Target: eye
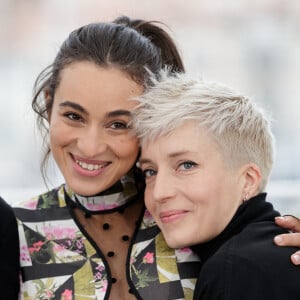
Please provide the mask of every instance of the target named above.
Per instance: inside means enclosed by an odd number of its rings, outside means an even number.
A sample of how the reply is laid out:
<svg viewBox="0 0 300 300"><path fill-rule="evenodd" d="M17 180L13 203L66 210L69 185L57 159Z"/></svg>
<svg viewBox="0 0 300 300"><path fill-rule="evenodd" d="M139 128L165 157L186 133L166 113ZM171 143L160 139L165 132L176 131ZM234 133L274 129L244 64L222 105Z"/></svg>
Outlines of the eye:
<svg viewBox="0 0 300 300"><path fill-rule="evenodd" d="M82 121L83 119L79 114L71 112L67 113L65 113L64 116L70 120L73 121Z"/></svg>
<svg viewBox="0 0 300 300"><path fill-rule="evenodd" d="M178 169L183 170L189 170L195 167L196 166L198 165L195 162L191 161L183 161L185 162L180 163L178 167Z"/></svg>
<svg viewBox="0 0 300 300"><path fill-rule="evenodd" d="M156 175L157 171L156 171L152 169L145 169L144 171L143 169L143 174L145 178L148 178Z"/></svg>
<svg viewBox="0 0 300 300"><path fill-rule="evenodd" d="M116 121L109 124L111 125L109 127L113 129L128 129L129 127L127 123L125 122L120 121Z"/></svg>

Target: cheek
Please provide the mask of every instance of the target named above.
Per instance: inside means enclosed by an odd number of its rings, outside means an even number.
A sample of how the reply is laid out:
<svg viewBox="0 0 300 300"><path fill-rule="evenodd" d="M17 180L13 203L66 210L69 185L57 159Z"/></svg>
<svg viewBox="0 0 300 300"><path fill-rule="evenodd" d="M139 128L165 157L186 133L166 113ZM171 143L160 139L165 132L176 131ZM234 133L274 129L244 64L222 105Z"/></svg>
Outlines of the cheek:
<svg viewBox="0 0 300 300"><path fill-rule="evenodd" d="M183 195L191 201L193 202L197 205L205 204L209 202L212 194L215 193L215 187L211 185L203 178L200 179L196 178L196 180L192 178L187 178L181 185L180 187Z"/></svg>
<svg viewBox="0 0 300 300"><path fill-rule="evenodd" d="M193 199L201 199L201 202L208 203L212 201L212 199L217 199L221 197L224 191L224 177L226 180L226 177L220 176L219 177L217 171L212 172L206 172L192 179L185 182L185 191L189 191L189 193Z"/></svg>
<svg viewBox="0 0 300 300"><path fill-rule="evenodd" d="M136 159L137 156L139 151L139 146L138 139L134 137L130 137L128 138L124 138L120 140L115 144L115 148L119 155L119 157L126 158L132 157L132 158Z"/></svg>
<svg viewBox="0 0 300 300"><path fill-rule="evenodd" d="M151 192L150 188L146 186L145 192L144 194L144 198L145 204L151 215L154 215L154 201L152 201Z"/></svg>
<svg viewBox="0 0 300 300"><path fill-rule="evenodd" d="M51 148L57 146L63 146L69 143L72 139L73 132L68 130L63 124L55 123L51 123L50 125L49 132L50 146Z"/></svg>

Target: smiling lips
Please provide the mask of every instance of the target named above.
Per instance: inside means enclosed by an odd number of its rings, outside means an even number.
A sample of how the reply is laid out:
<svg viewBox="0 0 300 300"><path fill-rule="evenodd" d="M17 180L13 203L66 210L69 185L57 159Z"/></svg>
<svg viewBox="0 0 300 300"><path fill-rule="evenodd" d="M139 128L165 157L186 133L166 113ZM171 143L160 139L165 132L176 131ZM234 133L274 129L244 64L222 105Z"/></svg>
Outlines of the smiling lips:
<svg viewBox="0 0 300 300"><path fill-rule="evenodd" d="M108 163L104 164L90 164L77 160L75 160L76 163L84 169L87 170L91 171L100 169L105 167Z"/></svg>
<svg viewBox="0 0 300 300"><path fill-rule="evenodd" d="M74 168L80 175L87 176L96 176L102 173L105 167L106 167L112 162L103 162L92 160L88 160L72 155L71 155L73 159L74 164Z"/></svg>
<svg viewBox="0 0 300 300"><path fill-rule="evenodd" d="M159 218L161 219L162 223L169 223L177 220L185 216L188 211L184 210L173 210L169 211L163 212L159 214Z"/></svg>

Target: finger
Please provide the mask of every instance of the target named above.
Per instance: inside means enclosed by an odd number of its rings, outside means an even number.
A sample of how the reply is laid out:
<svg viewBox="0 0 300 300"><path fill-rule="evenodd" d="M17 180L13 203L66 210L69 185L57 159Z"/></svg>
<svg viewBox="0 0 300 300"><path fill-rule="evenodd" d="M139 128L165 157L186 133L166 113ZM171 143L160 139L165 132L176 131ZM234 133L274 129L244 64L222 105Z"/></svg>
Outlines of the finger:
<svg viewBox="0 0 300 300"><path fill-rule="evenodd" d="M300 251L295 252L291 257L291 260L293 264L298 265L300 265Z"/></svg>
<svg viewBox="0 0 300 300"><path fill-rule="evenodd" d="M300 221L298 218L291 216L284 216L280 217L276 217L275 220L276 224L283 228L296 232L300 232Z"/></svg>
<svg viewBox="0 0 300 300"><path fill-rule="evenodd" d="M274 239L275 244L279 246L291 246L300 247L300 233L289 233L287 234L283 234L275 236Z"/></svg>
<svg viewBox="0 0 300 300"><path fill-rule="evenodd" d="M300 247L300 233L291 233L289 234L283 234L279 235L274 238L274 243L279 246L293 246ZM294 265L300 265L300 251L298 251L291 255L291 260Z"/></svg>

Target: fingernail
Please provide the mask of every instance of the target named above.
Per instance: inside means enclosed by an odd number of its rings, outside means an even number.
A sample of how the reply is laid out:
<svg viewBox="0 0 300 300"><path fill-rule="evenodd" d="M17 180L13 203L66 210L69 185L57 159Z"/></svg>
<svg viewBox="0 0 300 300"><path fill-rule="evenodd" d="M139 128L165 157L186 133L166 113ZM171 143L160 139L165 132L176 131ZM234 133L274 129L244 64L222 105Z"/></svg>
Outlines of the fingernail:
<svg viewBox="0 0 300 300"><path fill-rule="evenodd" d="M296 254L292 255L293 262L297 264L299 264L300 262L300 255Z"/></svg>
<svg viewBox="0 0 300 300"><path fill-rule="evenodd" d="M280 236L276 236L274 239L274 240L277 244L281 244L282 242L282 238Z"/></svg>

